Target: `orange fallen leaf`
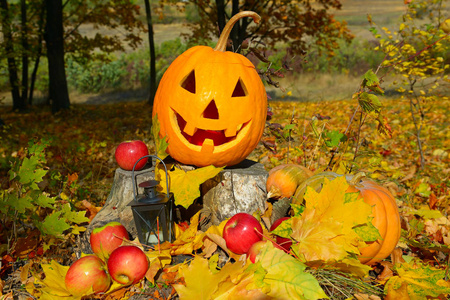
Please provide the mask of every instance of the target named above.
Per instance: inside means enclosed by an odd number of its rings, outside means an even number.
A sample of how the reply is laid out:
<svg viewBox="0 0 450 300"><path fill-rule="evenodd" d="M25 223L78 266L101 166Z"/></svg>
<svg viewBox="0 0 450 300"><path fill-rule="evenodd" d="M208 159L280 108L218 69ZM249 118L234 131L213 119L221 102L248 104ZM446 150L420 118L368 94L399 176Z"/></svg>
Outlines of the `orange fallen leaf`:
<svg viewBox="0 0 450 300"><path fill-rule="evenodd" d="M93 205L88 201L86 200L82 200L81 203L82 208L87 210L87 213L86 217L88 217L91 222L92 220L100 210L101 208L102 207L97 207Z"/></svg>

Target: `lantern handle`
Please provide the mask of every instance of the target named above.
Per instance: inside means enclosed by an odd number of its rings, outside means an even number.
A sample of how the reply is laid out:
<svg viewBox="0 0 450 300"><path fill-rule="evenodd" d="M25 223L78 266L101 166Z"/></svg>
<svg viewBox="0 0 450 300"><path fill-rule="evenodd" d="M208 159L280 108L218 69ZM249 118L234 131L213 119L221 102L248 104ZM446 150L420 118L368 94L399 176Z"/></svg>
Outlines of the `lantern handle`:
<svg viewBox="0 0 450 300"><path fill-rule="evenodd" d="M147 158L151 157L159 160L163 165L165 169L166 179L167 197L169 197L169 192L170 190L169 185L168 172L166 164L164 163L162 159L157 156L153 155L146 155L144 156L143 156L137 160L132 169L132 173L133 191L133 196L136 201L137 199L137 191L136 193L137 186L136 188L137 185L134 174L135 168L139 161L145 158ZM155 178L156 176L156 170L155 172Z"/></svg>

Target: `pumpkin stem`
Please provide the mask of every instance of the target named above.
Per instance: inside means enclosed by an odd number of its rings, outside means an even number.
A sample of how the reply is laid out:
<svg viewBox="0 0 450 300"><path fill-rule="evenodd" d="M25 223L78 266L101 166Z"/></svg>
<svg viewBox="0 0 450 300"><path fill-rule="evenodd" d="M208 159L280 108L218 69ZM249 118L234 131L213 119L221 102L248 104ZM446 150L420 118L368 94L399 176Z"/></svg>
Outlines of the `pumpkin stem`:
<svg viewBox="0 0 450 300"><path fill-rule="evenodd" d="M225 52L226 50L227 42L232 29L235 23L240 19L246 17L252 17L255 23L259 23L259 22L261 18L258 14L252 11L243 11L234 15L226 24L221 34L214 50L217 51Z"/></svg>
<svg viewBox="0 0 450 300"><path fill-rule="evenodd" d="M366 177L366 174L364 172L360 172L358 173L352 177L350 181L348 182L350 186L355 186L360 183L361 180Z"/></svg>

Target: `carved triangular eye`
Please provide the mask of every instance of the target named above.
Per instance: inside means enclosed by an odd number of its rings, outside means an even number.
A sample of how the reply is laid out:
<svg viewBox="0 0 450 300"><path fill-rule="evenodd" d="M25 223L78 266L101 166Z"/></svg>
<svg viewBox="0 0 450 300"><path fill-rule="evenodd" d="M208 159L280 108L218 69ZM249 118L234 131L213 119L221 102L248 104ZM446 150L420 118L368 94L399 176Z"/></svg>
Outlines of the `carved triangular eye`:
<svg viewBox="0 0 450 300"><path fill-rule="evenodd" d="M195 74L195 70L193 70L182 80L181 85L181 87L191 93L195 94L196 90Z"/></svg>
<svg viewBox="0 0 450 300"><path fill-rule="evenodd" d="M236 85L232 94L232 97L242 97L247 96L247 93L246 88L244 84L241 79L240 77Z"/></svg>

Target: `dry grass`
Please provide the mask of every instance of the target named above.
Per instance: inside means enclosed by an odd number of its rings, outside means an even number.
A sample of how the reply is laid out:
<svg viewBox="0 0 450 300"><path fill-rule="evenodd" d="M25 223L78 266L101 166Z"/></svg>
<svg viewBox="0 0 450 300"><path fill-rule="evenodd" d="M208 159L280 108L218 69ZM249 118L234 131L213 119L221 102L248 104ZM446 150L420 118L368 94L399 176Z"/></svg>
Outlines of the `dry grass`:
<svg viewBox="0 0 450 300"><path fill-rule="evenodd" d="M344 74L319 74L308 73L287 77L279 81L281 88L279 89L271 87L266 88L270 97L273 99L278 99L290 101L310 101L314 102L336 100L347 100L351 99L353 94L357 91L361 83L362 78ZM382 83L382 88L391 96L398 96L395 91L392 85L393 78L389 77L386 82Z"/></svg>

